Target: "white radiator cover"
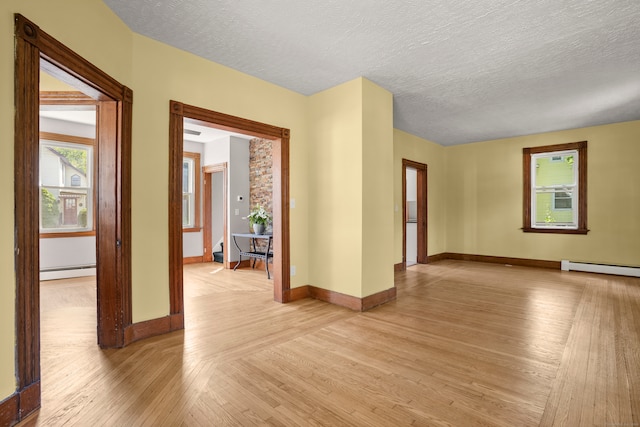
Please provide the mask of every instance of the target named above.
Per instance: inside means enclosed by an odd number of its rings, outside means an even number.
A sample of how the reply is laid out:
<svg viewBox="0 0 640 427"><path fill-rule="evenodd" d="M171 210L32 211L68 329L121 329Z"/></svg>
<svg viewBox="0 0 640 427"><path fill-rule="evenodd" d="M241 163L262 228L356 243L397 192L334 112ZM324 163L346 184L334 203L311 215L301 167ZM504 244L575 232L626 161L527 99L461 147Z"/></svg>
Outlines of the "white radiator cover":
<svg viewBox="0 0 640 427"><path fill-rule="evenodd" d="M78 266L55 269L46 269L40 271L40 280L42 281L55 280L59 279L80 277L91 276L95 276L97 272L95 265L91 265L87 266Z"/></svg>
<svg viewBox="0 0 640 427"><path fill-rule="evenodd" d="M573 262L566 260L561 260L561 270L566 271L577 271L599 273L605 274L629 276L636 277L640 277L640 268L636 267L631 267L597 264Z"/></svg>

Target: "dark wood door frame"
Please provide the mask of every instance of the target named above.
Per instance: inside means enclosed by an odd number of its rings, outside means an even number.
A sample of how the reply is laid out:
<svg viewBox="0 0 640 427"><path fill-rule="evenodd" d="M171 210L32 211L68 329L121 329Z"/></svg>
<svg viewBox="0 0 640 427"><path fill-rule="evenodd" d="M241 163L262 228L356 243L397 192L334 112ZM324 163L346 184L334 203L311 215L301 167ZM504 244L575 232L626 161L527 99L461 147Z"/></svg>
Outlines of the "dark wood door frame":
<svg viewBox="0 0 640 427"><path fill-rule="evenodd" d="M212 175L215 173L222 173L223 181L223 238L223 266L227 267L228 253L229 251L227 239L227 183L228 177L227 162L214 165L205 165L202 169L204 180L204 213L203 230L204 262L212 262L213 258L212 249L213 249L212 232L212 192L213 188L212 181Z"/></svg>
<svg viewBox="0 0 640 427"><path fill-rule="evenodd" d="M406 174L407 168L412 168L417 170L417 263L422 264L427 264L427 235L428 231L427 214L427 165L419 162L403 159L402 162L402 192L403 214L403 247L402 252L403 268L406 268L406 220L407 216L406 197L407 191Z"/></svg>
<svg viewBox="0 0 640 427"><path fill-rule="evenodd" d="M98 301L98 342L101 347L121 347L124 343L124 328L131 324L131 251L130 190L131 170L130 163L132 100L132 91L109 76L43 31L36 25L17 13L15 19L16 54L15 61L15 252L16 286L16 342L17 412L14 419L19 420L40 406L40 344L39 277L39 82L41 68L50 74L98 101L97 148L98 165L97 208L96 226Z"/></svg>
<svg viewBox="0 0 640 427"><path fill-rule="evenodd" d="M291 299L290 292L289 191L289 143L290 133L289 129L269 125L185 104L175 101L170 101L169 176L169 269L170 291L170 312L172 317L184 317L183 284L182 209L182 164L184 119L188 118L196 121L201 125L268 139L273 141L273 234L274 264L273 269L274 291L274 301L287 302Z"/></svg>

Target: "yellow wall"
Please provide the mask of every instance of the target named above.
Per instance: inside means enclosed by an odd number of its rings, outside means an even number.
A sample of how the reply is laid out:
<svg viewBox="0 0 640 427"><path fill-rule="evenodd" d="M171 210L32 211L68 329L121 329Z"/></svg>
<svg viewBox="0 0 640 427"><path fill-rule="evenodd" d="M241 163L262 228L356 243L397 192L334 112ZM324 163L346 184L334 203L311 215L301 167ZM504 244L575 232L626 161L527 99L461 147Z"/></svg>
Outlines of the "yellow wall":
<svg viewBox="0 0 640 427"><path fill-rule="evenodd" d="M310 284L318 287L360 297L361 293L362 273L362 190L362 79L357 79L313 95L309 98L310 136L310 168L309 193L313 195L310 201L309 228L309 244L310 272Z"/></svg>
<svg viewBox="0 0 640 427"><path fill-rule="evenodd" d="M393 212L393 107L392 94L366 79L362 79L363 126L362 145L362 241L362 289L361 296L367 296L394 287L393 247L390 243L394 235Z"/></svg>
<svg viewBox="0 0 640 427"><path fill-rule="evenodd" d="M134 71L132 87L134 92L133 131L133 163L132 189L134 195L132 209L133 255L133 318L135 322L166 315L168 311L168 269L158 267L158 261L168 259L167 223L168 217L167 209L168 197L166 184L168 179L168 106L171 99L193 105L291 129L291 197L296 199L296 208L291 210L291 264L296 265L297 273L292 279L292 288L307 283L308 261L306 254L306 223L301 217L306 213L305 200L297 196L307 194L306 98L300 95L139 35L133 34ZM153 245L141 243L153 241Z"/></svg>
<svg viewBox="0 0 640 427"><path fill-rule="evenodd" d="M640 169L637 164L640 154L638 139L640 132L640 121L622 123L483 142L446 148L447 252L550 260L563 260L640 266ZM522 232L522 148L580 141L588 140L588 227L591 231L586 235L556 235Z"/></svg>
<svg viewBox="0 0 640 427"><path fill-rule="evenodd" d="M311 285L358 297L364 297L393 287L393 248L385 243L393 239L393 132L393 107L391 94L368 80L359 78L311 96L309 113L310 133L310 180L309 191L311 195L309 225L311 271L310 280Z"/></svg>
<svg viewBox="0 0 640 427"><path fill-rule="evenodd" d="M5 0L0 3L0 51L2 55L0 62L0 142L0 193L5 201L13 201L13 138L14 28L14 13L21 13L62 42L67 44L84 57L125 84L130 84L131 56L130 42L132 35L125 25L99 0L67 0L64 8L45 0L34 1ZM15 283L13 250L14 240L6 236L13 236L13 203L1 203L0 208L0 235L4 236L0 241L0 270L3 284L0 288L0 401L15 391L15 310Z"/></svg>
<svg viewBox="0 0 640 427"><path fill-rule="evenodd" d="M45 31L134 91L132 166L133 276L133 318L135 322L168 315L169 310L168 289L168 233L167 216L169 99L175 100L291 129L290 193L296 200L296 208L291 210L291 263L297 266L297 275L292 278L292 288L308 283L307 219L308 207L307 98L303 96L132 33L100 0L69 0L61 4L44 0L6 0L0 3L0 51L3 57L0 61L0 136L0 192L4 200L13 200L13 58L14 46L13 13L20 13L37 24ZM0 401L15 392L15 288L13 238L0 239L0 269L4 285L0 287ZM0 236L13 236L13 203L2 203L0 207Z"/></svg>
<svg viewBox="0 0 640 427"><path fill-rule="evenodd" d="M2 56L0 61L0 192L6 203L0 203L0 239L0 392L0 402L15 391L15 361L14 357L15 347L15 293L14 250L14 239L9 237L14 235L14 212L13 195L14 172L13 138L13 79L9 78L13 73L13 54L14 49L13 28L13 16L5 12L6 7L3 2L0 7L3 12L0 16L0 52Z"/></svg>
<svg viewBox="0 0 640 427"><path fill-rule="evenodd" d="M402 158L427 165L427 255L433 255L446 252L446 244L445 155L445 148L427 140L422 139L394 128L393 135L393 157L394 161L393 170L394 196L394 264L402 263L402 242L403 224L402 207L403 203L402 196Z"/></svg>

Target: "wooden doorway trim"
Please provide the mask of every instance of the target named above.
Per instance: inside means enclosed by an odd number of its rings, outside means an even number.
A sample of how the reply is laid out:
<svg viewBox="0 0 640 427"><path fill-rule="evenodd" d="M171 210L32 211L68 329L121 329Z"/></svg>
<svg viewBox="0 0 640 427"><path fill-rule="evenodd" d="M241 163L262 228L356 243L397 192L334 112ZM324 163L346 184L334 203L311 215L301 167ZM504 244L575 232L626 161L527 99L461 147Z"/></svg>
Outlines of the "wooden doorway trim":
<svg viewBox="0 0 640 427"><path fill-rule="evenodd" d="M212 181L212 175L215 173L222 173L223 183L223 230L226 230L223 233L223 266L227 266L228 243L227 240L227 189L228 175L227 162L214 165L207 165L202 168L204 180L204 202L203 241L205 250L203 258L204 262L213 262L212 221L212 192L213 188Z"/></svg>
<svg viewBox="0 0 640 427"><path fill-rule="evenodd" d="M403 214L402 218L403 224L403 242L402 251L403 269L406 269L406 217L407 219L406 200L407 191L406 174L407 168L411 168L416 169L417 173L417 263L422 264L427 264L427 241L428 229L427 206L427 165L425 164L405 159L402 159L402 194Z"/></svg>
<svg viewBox="0 0 640 427"><path fill-rule="evenodd" d="M115 80L43 31L36 25L17 13L15 19L16 56L15 69L15 188L16 344L17 409L16 420L21 419L40 406L40 326L39 301L39 80L41 68L96 100L100 109L96 150L99 163L97 220L96 224L98 307L98 342L102 348L124 346L124 328L131 323L131 249L130 192L131 170L130 161L132 102L132 91Z"/></svg>
<svg viewBox="0 0 640 427"><path fill-rule="evenodd" d="M182 175L183 129L185 118L199 121L201 125L268 139L273 141L273 234L274 262L273 269L274 291L274 300L280 302L289 302L290 296L289 192L289 129L269 125L185 104L171 100L170 105L169 174L169 269L170 291L170 312L172 316L184 316L183 285L182 222L182 193L181 189Z"/></svg>

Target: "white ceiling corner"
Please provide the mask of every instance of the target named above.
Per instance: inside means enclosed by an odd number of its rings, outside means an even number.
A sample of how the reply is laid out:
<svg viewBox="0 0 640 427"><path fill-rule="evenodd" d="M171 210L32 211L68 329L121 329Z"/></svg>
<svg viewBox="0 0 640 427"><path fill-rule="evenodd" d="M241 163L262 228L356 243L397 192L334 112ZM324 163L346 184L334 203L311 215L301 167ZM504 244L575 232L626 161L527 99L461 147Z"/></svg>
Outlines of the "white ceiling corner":
<svg viewBox="0 0 640 427"><path fill-rule="evenodd" d="M445 0L308 0L247 0L240 2L233 0L103 0L133 31L308 96L362 75L394 94L394 127L443 145L449 145L535 133L640 119L640 0L495 0L491 1Z"/></svg>

